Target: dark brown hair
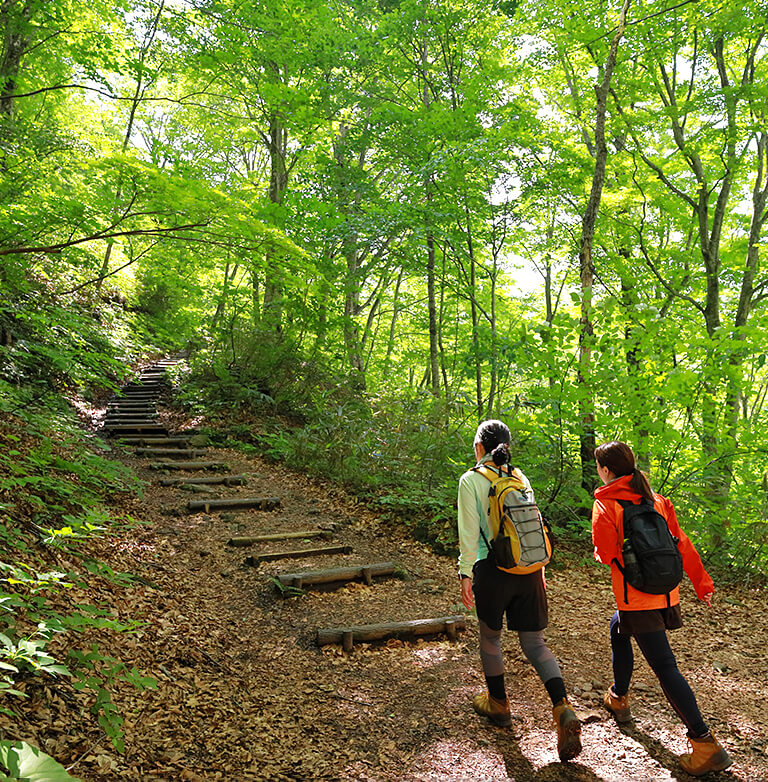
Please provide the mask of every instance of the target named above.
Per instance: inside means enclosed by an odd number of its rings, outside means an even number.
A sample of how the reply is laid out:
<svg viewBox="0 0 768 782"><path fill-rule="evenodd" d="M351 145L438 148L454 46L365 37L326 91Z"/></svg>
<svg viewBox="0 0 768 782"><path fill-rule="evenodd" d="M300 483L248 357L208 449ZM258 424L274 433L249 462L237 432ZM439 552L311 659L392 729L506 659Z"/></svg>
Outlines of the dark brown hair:
<svg viewBox="0 0 768 782"><path fill-rule="evenodd" d="M629 487L653 505L654 495L646 476L636 467L634 454L630 446L625 443L617 441L612 441L598 446L594 452L595 459L600 466L608 469L617 477L632 475Z"/></svg>
<svg viewBox="0 0 768 782"><path fill-rule="evenodd" d="M479 443L483 446L485 453L491 455L493 463L498 467L511 462L511 456L509 444L511 439L509 428L502 422L494 419L483 421L478 428L474 440L475 444Z"/></svg>

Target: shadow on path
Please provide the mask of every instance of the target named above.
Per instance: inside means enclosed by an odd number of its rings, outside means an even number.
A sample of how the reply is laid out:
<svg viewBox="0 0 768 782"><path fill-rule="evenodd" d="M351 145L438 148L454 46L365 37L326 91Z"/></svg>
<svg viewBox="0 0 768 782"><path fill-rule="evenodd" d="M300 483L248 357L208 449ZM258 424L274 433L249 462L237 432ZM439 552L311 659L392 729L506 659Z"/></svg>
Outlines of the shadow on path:
<svg viewBox="0 0 768 782"><path fill-rule="evenodd" d="M511 731L498 731L494 744L503 757L506 771L509 779L515 782L604 782L603 778L596 775L593 771L576 760L565 763L557 762L550 763L537 770L522 752L515 733Z"/></svg>
<svg viewBox="0 0 768 782"><path fill-rule="evenodd" d="M630 737L645 748L649 756L669 771L673 779L685 782L702 778L690 775L681 768L677 755L673 753L658 740L644 732L633 723L621 724L619 728L623 734ZM736 782L755 782L754 780L734 774L731 770L719 772L711 772L706 775L706 780L718 780Z"/></svg>

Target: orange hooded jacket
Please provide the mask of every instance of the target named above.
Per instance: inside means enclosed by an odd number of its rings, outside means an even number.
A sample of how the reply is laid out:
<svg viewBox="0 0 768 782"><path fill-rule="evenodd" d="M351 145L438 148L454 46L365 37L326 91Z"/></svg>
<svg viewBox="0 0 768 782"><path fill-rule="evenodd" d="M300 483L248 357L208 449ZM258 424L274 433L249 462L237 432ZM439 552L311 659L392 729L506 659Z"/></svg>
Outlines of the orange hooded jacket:
<svg viewBox="0 0 768 782"><path fill-rule="evenodd" d="M637 503L641 496L628 486L632 476L627 475L616 479L596 490L592 514L592 537L594 545L594 556L597 561L611 566L612 586L619 610L624 611L658 609L679 604L679 587L670 592L668 604L666 595L654 595L641 592L627 584L627 602L624 601L624 578L613 559L618 559L623 566L622 548L623 540L623 509L617 500L629 500ZM699 598L713 591L713 581L704 568L698 552L680 527L672 503L661 495L655 494L655 508L667 521L671 534L679 539L678 547L682 555L683 567L691 581Z"/></svg>

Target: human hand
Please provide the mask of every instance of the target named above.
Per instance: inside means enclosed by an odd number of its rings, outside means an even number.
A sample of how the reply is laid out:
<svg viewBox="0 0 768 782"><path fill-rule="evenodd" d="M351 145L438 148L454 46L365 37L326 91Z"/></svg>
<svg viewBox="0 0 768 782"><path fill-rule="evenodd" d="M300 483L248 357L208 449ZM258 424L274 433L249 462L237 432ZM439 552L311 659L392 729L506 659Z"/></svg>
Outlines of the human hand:
<svg viewBox="0 0 768 782"><path fill-rule="evenodd" d="M701 600L711 609L712 605L711 601L713 596L713 592L709 592L702 595Z"/></svg>
<svg viewBox="0 0 768 782"><path fill-rule="evenodd" d="M463 605L468 609L474 608L475 604L474 596L472 588L472 579L468 578L461 578L461 597Z"/></svg>

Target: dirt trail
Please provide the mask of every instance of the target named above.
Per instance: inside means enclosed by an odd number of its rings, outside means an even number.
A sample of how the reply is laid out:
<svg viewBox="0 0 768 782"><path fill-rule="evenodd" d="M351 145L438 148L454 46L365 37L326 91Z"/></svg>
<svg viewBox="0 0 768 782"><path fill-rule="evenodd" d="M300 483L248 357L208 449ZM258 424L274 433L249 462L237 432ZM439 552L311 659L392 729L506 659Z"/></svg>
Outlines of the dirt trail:
<svg viewBox="0 0 768 782"><path fill-rule="evenodd" d="M151 483L144 497L123 502L139 525L99 544L99 552L113 568L138 574L147 584L121 589L94 581L93 586L119 617L147 623L137 632L105 641L106 651L157 679L158 690L139 693L124 685L113 696L125 716L126 752L118 756L84 711L84 697L68 688L32 688L25 721L5 727L51 752L85 782L207 780L376 780L380 782L506 780L598 781L603 782L689 780L674 758L687 748L683 730L644 662L638 662L634 692L635 724L622 731L599 707L599 696L611 680L607 623L613 609L607 570L586 562L547 570L551 621L546 637L561 664L576 709L585 719L582 756L567 765L558 762L548 699L531 666L524 661L513 634L504 634L508 689L515 721L510 729L495 728L472 712L469 698L483 687L474 617L457 640L397 641L359 646L349 655L336 646L316 647L316 628L441 616L461 612L455 564L383 522L343 493L291 470L225 450L209 450L209 458L226 462L234 474L247 476L247 486L220 487L211 497L278 496L282 505L273 511L187 513L186 503L203 495L157 484L158 474L125 448L124 457ZM681 667L698 696L706 719L736 761L730 770L707 779L767 781L765 628L760 590L718 591L713 610L697 603L689 584L682 589L685 629L670 635ZM333 543L353 545L355 553L245 566L245 556L286 548L279 541L248 550L224 545L231 536L320 527L333 528ZM281 572L389 560L397 562L404 576L282 599L269 575Z"/></svg>

